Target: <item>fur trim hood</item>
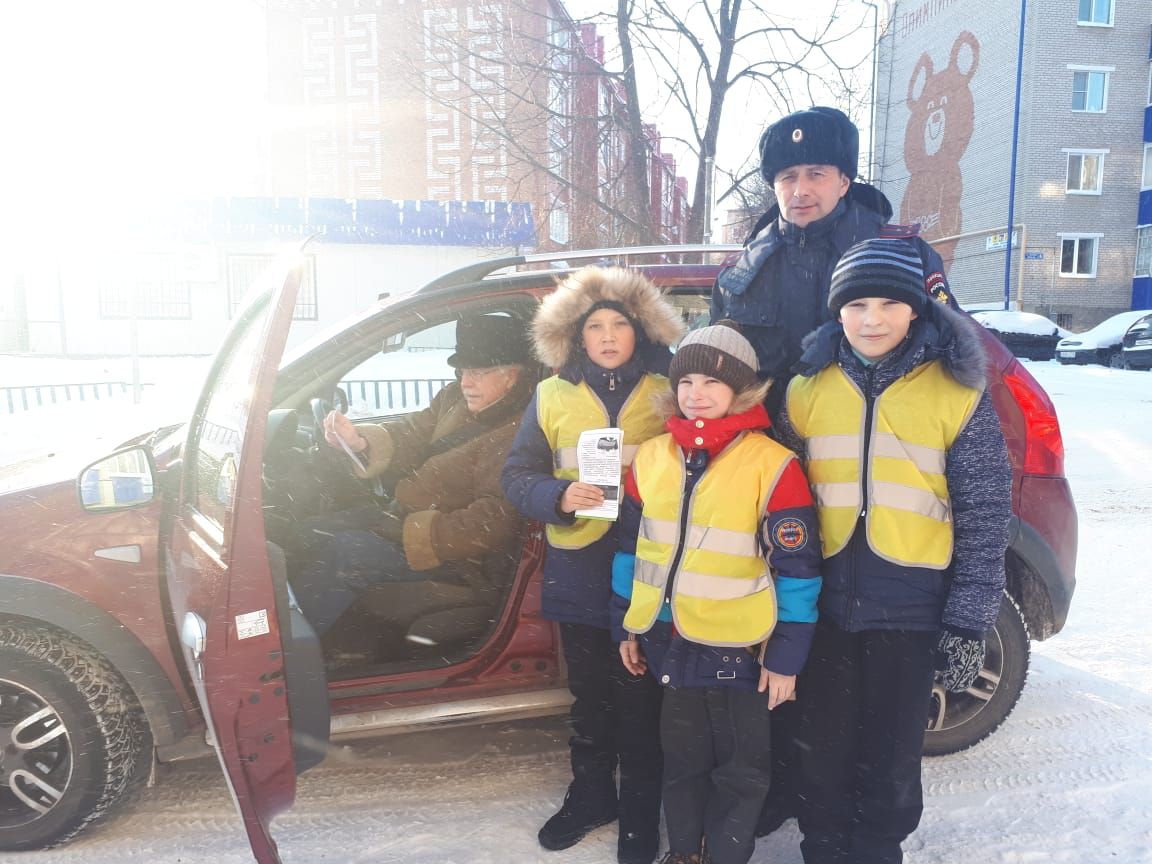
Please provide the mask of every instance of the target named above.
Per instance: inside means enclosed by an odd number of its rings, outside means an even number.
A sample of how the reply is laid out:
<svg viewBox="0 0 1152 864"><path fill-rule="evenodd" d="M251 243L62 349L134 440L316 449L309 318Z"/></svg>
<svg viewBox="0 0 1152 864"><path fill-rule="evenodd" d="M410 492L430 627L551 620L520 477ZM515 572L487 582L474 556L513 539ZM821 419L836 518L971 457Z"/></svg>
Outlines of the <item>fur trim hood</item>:
<svg viewBox="0 0 1152 864"><path fill-rule="evenodd" d="M575 324L598 302L612 302L620 304L631 318L641 326L648 342L670 347L681 337L685 329L679 313L652 282L638 273L623 268L588 266L562 280L555 291L543 300L533 320L531 329L536 356L549 368L560 368L577 359Z"/></svg>
<svg viewBox="0 0 1152 864"><path fill-rule="evenodd" d="M939 302L931 302L922 317L913 322L906 349L895 351L897 356L893 356L897 377L922 364L939 359L952 377L962 385L983 391L986 385L986 355L982 343L981 328L968 314L954 310ZM827 322L802 340L804 353L794 370L800 375L812 375L836 361L841 355L842 343L850 356L851 351L843 337L843 329L839 322Z"/></svg>

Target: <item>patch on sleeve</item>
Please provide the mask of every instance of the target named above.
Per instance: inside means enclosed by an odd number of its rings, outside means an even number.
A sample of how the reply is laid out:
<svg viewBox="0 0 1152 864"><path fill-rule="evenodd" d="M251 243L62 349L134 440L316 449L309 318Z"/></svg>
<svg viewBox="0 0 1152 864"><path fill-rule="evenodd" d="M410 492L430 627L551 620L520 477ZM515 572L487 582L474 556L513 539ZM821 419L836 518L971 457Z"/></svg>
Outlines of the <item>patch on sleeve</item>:
<svg viewBox="0 0 1152 864"><path fill-rule="evenodd" d="M806 526L801 520L793 518L786 518L779 521L772 530L772 544L778 548L793 551L804 548L808 540L808 532Z"/></svg>
<svg viewBox="0 0 1152 864"><path fill-rule="evenodd" d="M951 296L948 290L948 284L946 278L942 272L936 271L925 276L925 288L928 294L940 303L949 304L951 300Z"/></svg>

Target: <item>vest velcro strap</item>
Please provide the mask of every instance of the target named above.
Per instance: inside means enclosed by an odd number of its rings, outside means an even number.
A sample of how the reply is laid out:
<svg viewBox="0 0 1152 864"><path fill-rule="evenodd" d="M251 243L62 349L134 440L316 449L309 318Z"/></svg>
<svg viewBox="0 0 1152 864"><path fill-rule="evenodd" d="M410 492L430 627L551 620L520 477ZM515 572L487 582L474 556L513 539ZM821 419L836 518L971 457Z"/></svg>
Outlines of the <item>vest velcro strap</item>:
<svg viewBox="0 0 1152 864"><path fill-rule="evenodd" d="M815 483L812 488L819 506L825 508L842 508L846 507L859 508L862 503L861 489L858 482Z"/></svg>
<svg viewBox="0 0 1152 864"><path fill-rule="evenodd" d="M771 576L767 572L754 579L737 579L725 576L719 576L682 570L677 576L676 585L677 594L690 597L712 600L734 600L749 596L772 588Z"/></svg>
<svg viewBox="0 0 1152 864"><path fill-rule="evenodd" d="M899 484L880 481L874 481L872 491L872 500L875 505L915 513L940 522L950 522L950 507L930 491L917 489Z"/></svg>
<svg viewBox="0 0 1152 864"><path fill-rule="evenodd" d="M828 435L813 436L807 440L806 444L809 460L836 459L857 459L861 458L862 441L860 435L844 434Z"/></svg>
<svg viewBox="0 0 1152 864"><path fill-rule="evenodd" d="M946 452L940 449L899 440L896 434L877 432L873 440L873 455L880 457L911 460L921 472L941 475L945 473L946 463Z"/></svg>
<svg viewBox="0 0 1152 864"><path fill-rule="evenodd" d="M554 470L578 470L577 447L566 447L553 451L553 464ZM622 465L627 466L631 465L639 445L625 444L622 448Z"/></svg>
<svg viewBox="0 0 1152 864"><path fill-rule="evenodd" d="M666 569L657 563L637 557L634 570L633 578L635 582L656 587L661 587L665 584Z"/></svg>

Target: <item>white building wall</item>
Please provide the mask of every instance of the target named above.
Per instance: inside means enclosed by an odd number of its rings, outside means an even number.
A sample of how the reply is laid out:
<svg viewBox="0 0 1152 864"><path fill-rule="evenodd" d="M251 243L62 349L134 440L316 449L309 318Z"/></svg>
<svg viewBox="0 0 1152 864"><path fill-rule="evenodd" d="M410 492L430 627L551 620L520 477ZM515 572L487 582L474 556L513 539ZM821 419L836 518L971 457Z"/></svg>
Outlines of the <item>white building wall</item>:
<svg viewBox="0 0 1152 864"><path fill-rule="evenodd" d="M229 243L216 246L158 248L147 253L112 250L85 250L44 268L27 261L22 275L28 328L27 352L35 354L121 356L137 353L144 356L214 354L230 325L229 260L231 256L273 256L287 247L260 243ZM455 246L311 244L304 253L314 261L316 320L296 320L291 330L289 348L370 305L384 291L394 295L412 292L438 275L481 259L514 254L514 250ZM130 297L132 287L152 284L164 279L174 295L188 298L183 317L148 318L138 310L137 319L108 317L108 298L117 296ZM0 351L26 350L18 346L0 346ZM148 292L137 287L137 298Z"/></svg>

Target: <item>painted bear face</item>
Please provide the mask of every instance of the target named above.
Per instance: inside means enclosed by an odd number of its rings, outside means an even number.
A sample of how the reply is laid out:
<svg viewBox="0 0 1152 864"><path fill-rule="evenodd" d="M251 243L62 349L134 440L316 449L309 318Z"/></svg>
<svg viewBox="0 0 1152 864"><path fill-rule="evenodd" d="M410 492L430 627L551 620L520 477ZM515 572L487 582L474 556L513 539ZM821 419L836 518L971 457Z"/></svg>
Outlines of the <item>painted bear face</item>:
<svg viewBox="0 0 1152 864"><path fill-rule="evenodd" d="M978 66L979 44L974 35L966 31L958 36L953 45L948 67L936 73L930 56L925 52L920 58L910 78L907 103L910 114L905 136L904 156L910 171L948 165L957 167L971 138L974 122L974 102L969 83Z"/></svg>

